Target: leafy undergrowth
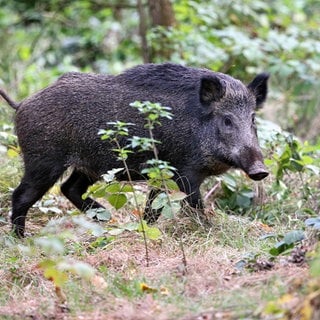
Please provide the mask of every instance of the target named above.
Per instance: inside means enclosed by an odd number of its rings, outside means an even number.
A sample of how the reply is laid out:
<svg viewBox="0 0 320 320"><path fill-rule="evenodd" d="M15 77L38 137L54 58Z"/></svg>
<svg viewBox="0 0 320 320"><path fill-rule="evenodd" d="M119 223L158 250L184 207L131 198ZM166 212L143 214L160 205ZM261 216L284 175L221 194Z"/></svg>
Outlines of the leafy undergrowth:
<svg viewBox="0 0 320 320"><path fill-rule="evenodd" d="M19 240L11 235L9 219L11 190L18 184L21 168L17 158L8 156L7 150L2 150L3 155L0 159L0 319L147 319L197 320L222 319L289 319L315 320L320 318L320 249L318 245L320 225L319 210L319 147L302 144L288 136L275 134L281 138L273 140L268 165L273 174L261 183L252 183L243 173L235 172L204 183L202 192L207 205L205 220L193 215L162 215L154 226L148 226L139 219L139 212L136 205L143 206L147 189L146 185L122 185L113 181L95 185L88 191L106 205L107 210L98 211L88 210L87 215L77 212L66 199L61 196L57 186L31 209L28 214L25 239ZM155 205L166 208L167 200L171 201L170 210L181 207L171 205L183 199L174 189L167 198L161 198ZM103 221L98 222L91 219L95 214ZM135 190L134 202L131 189ZM119 206L119 199L125 199Z"/></svg>
<svg viewBox="0 0 320 320"><path fill-rule="evenodd" d="M20 241L11 236L8 222L3 222L0 231L0 259L1 263L0 278L0 319L203 319L317 319L307 315L319 313L320 285L316 264L305 252L315 252L315 233L307 230L305 239L286 254L271 256L270 251L287 231L284 227L270 227L257 221L251 221L246 218L227 215L219 210L208 210L207 214L211 226L203 227L190 218L180 218L177 224L162 218L155 226L161 231L161 235L148 240L148 260L142 235L131 213L126 209L116 213L109 223L97 223L72 210L68 202L56 195L52 195L32 209L27 220L28 237ZM182 242L187 262L183 263ZM309 271L310 263L315 270L312 275ZM314 259L320 259L316 253ZM60 211L53 204L59 205Z"/></svg>

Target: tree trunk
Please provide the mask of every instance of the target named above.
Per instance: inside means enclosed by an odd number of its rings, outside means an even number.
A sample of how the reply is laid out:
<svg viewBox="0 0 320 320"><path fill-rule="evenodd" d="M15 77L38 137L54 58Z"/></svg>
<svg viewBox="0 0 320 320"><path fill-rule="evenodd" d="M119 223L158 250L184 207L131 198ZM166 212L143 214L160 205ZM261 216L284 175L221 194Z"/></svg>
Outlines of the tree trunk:
<svg viewBox="0 0 320 320"><path fill-rule="evenodd" d="M152 27L161 26L167 27L171 27L175 25L176 22L172 6L170 0L148 0L148 3L150 16L152 20Z"/></svg>
<svg viewBox="0 0 320 320"><path fill-rule="evenodd" d="M172 5L170 0L148 0L148 5L149 13L151 21L151 27L154 28L154 34L156 35L154 43L149 44L150 49L149 58L149 62L154 62L157 60L170 60L173 51L171 39L167 35L165 31L171 27L175 26L176 22L174 13Z"/></svg>
<svg viewBox="0 0 320 320"><path fill-rule="evenodd" d="M139 17L139 32L141 40L141 53L143 58L143 62L146 63L150 62L150 50L148 46L147 39L147 20L144 7L141 0L137 0L137 6Z"/></svg>

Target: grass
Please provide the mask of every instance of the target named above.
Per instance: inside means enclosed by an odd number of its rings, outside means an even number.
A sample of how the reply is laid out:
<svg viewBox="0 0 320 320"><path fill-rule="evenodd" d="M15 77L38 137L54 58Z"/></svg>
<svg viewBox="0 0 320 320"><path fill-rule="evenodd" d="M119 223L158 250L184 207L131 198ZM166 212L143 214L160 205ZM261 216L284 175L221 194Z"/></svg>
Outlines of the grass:
<svg viewBox="0 0 320 320"><path fill-rule="evenodd" d="M2 221L0 227L0 319L163 319L193 320L198 319L279 319L290 319L286 307L279 301L294 289L294 297L300 304L308 293L307 284L312 281L306 260L299 264L290 261L290 255L282 255L271 259L269 249L278 241L278 237L262 238L267 234L281 235L295 227L301 227L303 223L284 218L285 223L280 223L270 226L247 217L230 215L219 209L208 208L206 212L211 226L200 226L192 218L180 217L177 223L161 218L156 225L163 233L158 240L148 240L149 262L147 267L144 243L141 234L135 230L112 234L93 235L97 223L85 219L83 214L77 213L69 202L58 193L56 188L30 210L27 221L28 238L21 240L12 237L8 220L10 189L19 178L19 170L12 176L1 175L1 209ZM133 219L127 209L114 212L112 227L107 223L100 223L103 228L121 227ZM14 163L7 160L2 165L0 171L3 172ZM180 241L182 242L187 260L187 267L183 263ZM46 206L60 210L50 210L45 214L42 208ZM267 268L265 262L272 262Z"/></svg>
<svg viewBox="0 0 320 320"><path fill-rule="evenodd" d="M215 216L216 225L221 229L225 228L224 232L214 236L214 233L207 235L202 231L182 235L187 258L187 271L184 270L178 241L170 235L164 233L160 241L149 242L150 267L146 266L144 246L140 235L133 231L119 236L102 248L93 248L89 245L94 239L86 232L65 242L66 254L62 255L64 259L72 259L85 262L91 265L102 282L87 280L71 273L62 287L66 299L67 309L62 308L53 283L45 278L38 264L45 258L61 259L61 254L47 254L44 249L33 245L39 234L21 241L12 238L6 234L8 230L3 230L1 249L2 273L1 277L0 312L3 316L49 318L63 312L64 319L80 318L81 314L94 315L98 319L131 319L127 315L142 314L135 319L146 319L150 317L158 319L182 319L198 315L202 312L214 313L220 311L237 317L253 315L264 302L282 295L293 274L305 272L305 267L290 266L285 268L279 267L269 272L251 273L245 270L240 271L235 268L235 263L249 251L255 250L265 252L258 241L259 225L251 222L250 226L241 221L235 224L234 218L220 215ZM245 246L242 232L252 230L247 236L250 241ZM32 215L32 224L44 221ZM238 234L242 235L232 243L230 239ZM66 220L72 225L72 217ZM230 228L231 224L239 227Z"/></svg>

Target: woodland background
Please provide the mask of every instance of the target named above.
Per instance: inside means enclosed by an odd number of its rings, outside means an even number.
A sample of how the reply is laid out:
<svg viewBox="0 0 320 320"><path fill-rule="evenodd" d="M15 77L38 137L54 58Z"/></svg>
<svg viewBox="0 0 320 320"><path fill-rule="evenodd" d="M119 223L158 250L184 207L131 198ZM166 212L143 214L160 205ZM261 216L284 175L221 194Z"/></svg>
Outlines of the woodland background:
<svg viewBox="0 0 320 320"><path fill-rule="evenodd" d="M320 136L320 2L316 0L210 0L206 1L196 0L81 0L77 1L63 0L0 0L0 86L15 100L19 101L53 82L64 72L75 71L117 74L130 67L141 63L169 61L226 73L249 83L257 73L265 71L271 74L268 101L259 113L258 125L260 141L271 176L261 183L252 182L239 171L206 180L202 189L211 226L204 226L194 218L181 216L170 219L163 216L155 226L147 227L146 243L129 194L127 204L119 210L110 207L113 219L96 225L60 195L57 185L29 213L27 222L28 238L19 241L10 234L10 197L22 174L22 165L14 129L14 112L4 101L0 101L0 313L1 319L246 319L320 319L320 250L318 244L320 224L319 208ZM146 187L137 187L138 196L144 200Z"/></svg>

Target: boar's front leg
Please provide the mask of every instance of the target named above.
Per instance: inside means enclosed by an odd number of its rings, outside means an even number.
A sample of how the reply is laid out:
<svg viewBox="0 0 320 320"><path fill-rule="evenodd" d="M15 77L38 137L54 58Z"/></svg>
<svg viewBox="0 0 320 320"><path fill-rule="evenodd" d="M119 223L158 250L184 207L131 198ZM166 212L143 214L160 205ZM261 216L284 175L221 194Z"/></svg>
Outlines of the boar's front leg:
<svg viewBox="0 0 320 320"><path fill-rule="evenodd" d="M202 200L200 192L200 183L195 179L190 178L186 176L180 176L176 181L181 191L185 193L188 196L185 198L185 202L192 208L200 210L203 210L204 206Z"/></svg>

